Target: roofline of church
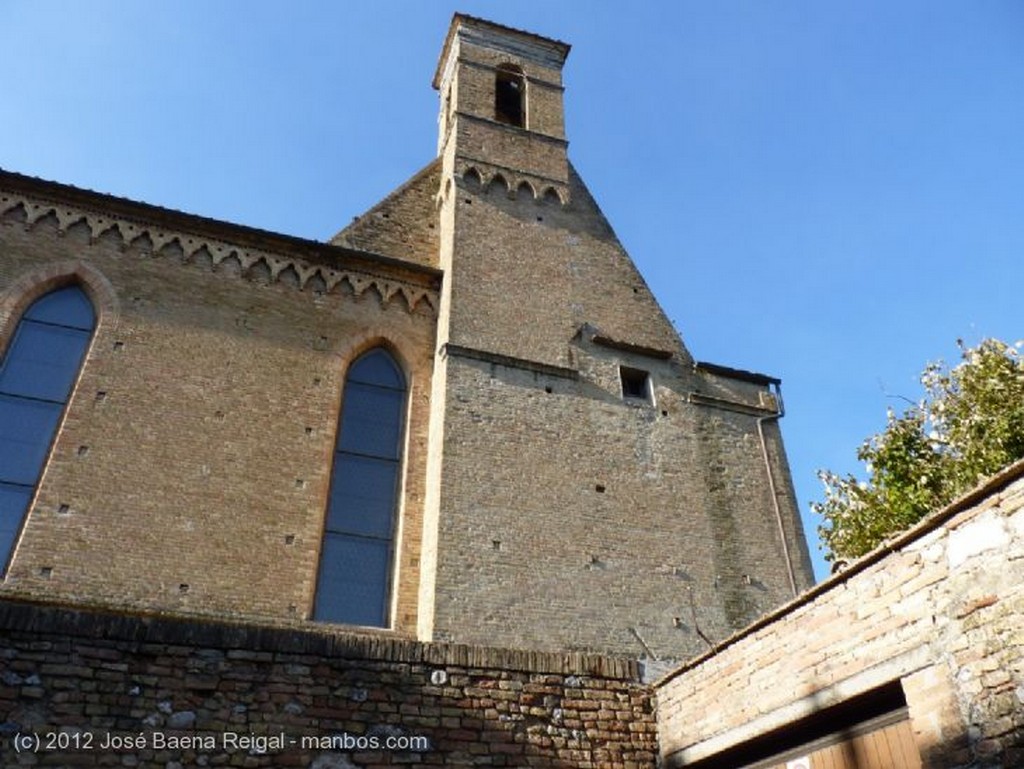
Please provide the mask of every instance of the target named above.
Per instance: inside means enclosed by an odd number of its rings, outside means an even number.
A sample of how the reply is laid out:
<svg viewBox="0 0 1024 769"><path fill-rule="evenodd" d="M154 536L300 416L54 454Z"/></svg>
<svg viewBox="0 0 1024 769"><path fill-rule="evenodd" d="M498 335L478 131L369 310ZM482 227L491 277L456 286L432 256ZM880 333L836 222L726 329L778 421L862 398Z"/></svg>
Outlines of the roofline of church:
<svg viewBox="0 0 1024 769"><path fill-rule="evenodd" d="M734 379L762 385L781 385L781 379L769 375L702 361L694 362L694 368L699 371L706 371L710 373Z"/></svg>
<svg viewBox="0 0 1024 769"><path fill-rule="evenodd" d="M0 188L45 199L50 202L72 205L91 211L111 213L127 219L224 241L233 244L296 257L322 264L336 265L341 261L357 261L420 275L424 281L436 286L443 274L442 270L405 260L216 219L27 175L0 168Z"/></svg>
<svg viewBox="0 0 1024 769"><path fill-rule="evenodd" d="M456 12L453 17L440 54L437 66L432 82L432 87L436 90L440 88L442 74L455 33L461 23L466 22L478 26L487 27L496 31L513 34L532 41L541 43L553 48L564 62L571 49L571 45L558 39L543 36L527 31L500 24L464 13Z"/></svg>

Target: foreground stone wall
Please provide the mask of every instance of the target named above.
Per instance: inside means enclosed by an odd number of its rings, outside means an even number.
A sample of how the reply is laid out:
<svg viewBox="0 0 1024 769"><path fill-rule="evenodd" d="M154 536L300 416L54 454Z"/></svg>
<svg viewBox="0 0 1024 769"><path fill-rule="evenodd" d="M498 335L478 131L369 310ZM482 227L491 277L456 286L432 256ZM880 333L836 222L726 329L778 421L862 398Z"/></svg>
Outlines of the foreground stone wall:
<svg viewBox="0 0 1024 769"><path fill-rule="evenodd" d="M659 740L666 766L716 766L715 757L780 729L797 727L815 714L881 687L898 685L906 701L914 739L926 767L1024 766L1024 464L1019 462L977 490L783 608L657 683Z"/></svg>
<svg viewBox="0 0 1024 769"><path fill-rule="evenodd" d="M116 615L0 602L0 766L132 766L171 769L196 766L363 767L421 764L454 766L611 767L654 767L656 751L652 703L634 662L587 655L558 655L403 641L382 635L358 635ZM388 740L399 740L394 750L383 747Z"/></svg>

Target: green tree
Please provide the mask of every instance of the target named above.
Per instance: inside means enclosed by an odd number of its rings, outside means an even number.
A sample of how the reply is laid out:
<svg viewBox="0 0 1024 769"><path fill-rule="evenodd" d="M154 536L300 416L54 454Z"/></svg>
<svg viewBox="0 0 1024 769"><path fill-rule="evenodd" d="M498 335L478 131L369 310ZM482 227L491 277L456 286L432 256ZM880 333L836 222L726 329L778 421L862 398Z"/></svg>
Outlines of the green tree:
<svg viewBox="0 0 1024 769"><path fill-rule="evenodd" d="M823 470L818 473L825 486L825 500L812 504L812 510L825 519L819 530L828 561L858 557L978 484L984 478L1024 456L1024 362L1016 347L988 338L971 349L958 340L962 362L950 369L941 362L928 364L921 377L925 397L898 415L890 409L885 430L863 442L856 455L866 464L867 481Z"/></svg>

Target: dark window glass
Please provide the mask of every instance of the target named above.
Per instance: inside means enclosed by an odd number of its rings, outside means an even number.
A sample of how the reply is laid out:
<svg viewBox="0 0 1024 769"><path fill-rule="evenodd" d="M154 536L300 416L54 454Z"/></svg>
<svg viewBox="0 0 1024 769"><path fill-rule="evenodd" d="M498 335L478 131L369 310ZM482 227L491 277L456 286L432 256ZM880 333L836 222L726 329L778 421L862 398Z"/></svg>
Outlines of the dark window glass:
<svg viewBox="0 0 1024 769"><path fill-rule="evenodd" d="M42 471L59 422L76 379L95 324L95 314L89 299L79 287L73 286L54 291L36 300L26 311L15 329L0 366L0 561L6 565Z"/></svg>
<svg viewBox="0 0 1024 769"><path fill-rule="evenodd" d="M34 302L25 313L23 319L64 326L91 332L95 325L95 315L91 302L81 289L75 285L48 293Z"/></svg>
<svg viewBox="0 0 1024 769"><path fill-rule="evenodd" d="M349 382L345 391L339 448L344 451L397 460L402 420L401 407L404 401L404 393L371 385Z"/></svg>
<svg viewBox="0 0 1024 769"><path fill-rule="evenodd" d="M20 527L21 520L32 496L32 487L0 483L0 552L6 557L11 552Z"/></svg>
<svg viewBox="0 0 1024 769"><path fill-rule="evenodd" d="M398 467L397 462L342 453L336 453L328 518L329 529L364 535L390 538Z"/></svg>
<svg viewBox="0 0 1024 769"><path fill-rule="evenodd" d="M404 376L392 357L383 349L375 349L361 357L350 367L344 387L320 564L314 616L317 620L371 626L386 626L390 589L406 389Z"/></svg>
<svg viewBox="0 0 1024 769"><path fill-rule="evenodd" d="M380 350L380 354L371 353L362 357L351 366L348 376L348 382L358 382L398 390L404 392L405 388L404 377L396 364L390 356Z"/></svg>
<svg viewBox="0 0 1024 769"><path fill-rule="evenodd" d="M356 538L329 532L324 537L319 590L317 602L317 619L358 625L382 627L387 624L387 605L391 552L390 541Z"/></svg>
<svg viewBox="0 0 1024 769"><path fill-rule="evenodd" d="M84 351L89 343L89 332L30 321L26 319L19 324L0 375L0 392L62 403L66 401Z"/></svg>
<svg viewBox="0 0 1024 769"><path fill-rule="evenodd" d="M0 482L16 483L34 486L38 479L64 405L0 394Z"/></svg>

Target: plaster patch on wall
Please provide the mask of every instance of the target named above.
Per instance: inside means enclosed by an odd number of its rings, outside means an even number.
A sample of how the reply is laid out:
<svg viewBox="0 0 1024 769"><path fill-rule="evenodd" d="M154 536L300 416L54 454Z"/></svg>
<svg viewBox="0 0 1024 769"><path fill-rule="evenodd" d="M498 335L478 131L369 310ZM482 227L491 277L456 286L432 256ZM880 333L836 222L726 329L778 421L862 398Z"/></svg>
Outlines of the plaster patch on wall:
<svg viewBox="0 0 1024 769"><path fill-rule="evenodd" d="M1009 536L1003 521L992 514L985 514L950 532L947 551L948 562L951 568L958 567L971 557L987 550L1004 547L1009 543Z"/></svg>

